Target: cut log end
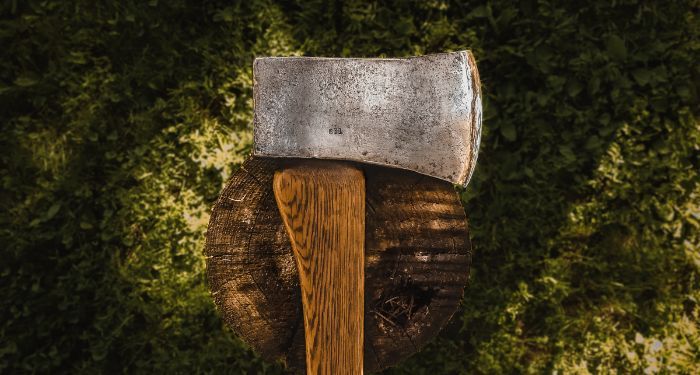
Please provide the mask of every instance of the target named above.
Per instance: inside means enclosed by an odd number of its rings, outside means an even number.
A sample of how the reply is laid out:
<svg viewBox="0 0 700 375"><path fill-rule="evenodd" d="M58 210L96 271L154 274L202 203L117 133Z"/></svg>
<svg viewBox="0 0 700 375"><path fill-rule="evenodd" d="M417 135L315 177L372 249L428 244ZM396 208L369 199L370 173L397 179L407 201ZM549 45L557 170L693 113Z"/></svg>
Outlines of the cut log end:
<svg viewBox="0 0 700 375"><path fill-rule="evenodd" d="M456 193L450 183L406 171L358 164L365 172L366 184L364 368L366 373L377 371L395 364L416 352L438 333L457 309L468 279L471 251L466 216ZM206 247L208 279L214 300L224 320L245 341L267 360L283 360L291 370L303 371L305 367L304 327L298 274L289 240L277 208L272 190L272 179L275 171L296 161L258 158L251 158L234 174L214 206L208 229Z"/></svg>

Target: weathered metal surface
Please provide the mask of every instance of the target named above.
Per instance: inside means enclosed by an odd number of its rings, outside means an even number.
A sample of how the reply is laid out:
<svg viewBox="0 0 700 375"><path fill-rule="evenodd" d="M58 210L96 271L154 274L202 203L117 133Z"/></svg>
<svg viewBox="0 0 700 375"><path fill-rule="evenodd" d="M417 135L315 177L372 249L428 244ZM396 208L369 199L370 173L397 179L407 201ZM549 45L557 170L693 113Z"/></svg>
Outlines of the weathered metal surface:
<svg viewBox="0 0 700 375"><path fill-rule="evenodd" d="M407 169L466 186L475 167L481 131L481 96L479 78L474 60L469 50L401 59L318 58L306 57L268 57L256 59L254 64L255 136L254 155L268 157L288 157L350 160Z"/></svg>

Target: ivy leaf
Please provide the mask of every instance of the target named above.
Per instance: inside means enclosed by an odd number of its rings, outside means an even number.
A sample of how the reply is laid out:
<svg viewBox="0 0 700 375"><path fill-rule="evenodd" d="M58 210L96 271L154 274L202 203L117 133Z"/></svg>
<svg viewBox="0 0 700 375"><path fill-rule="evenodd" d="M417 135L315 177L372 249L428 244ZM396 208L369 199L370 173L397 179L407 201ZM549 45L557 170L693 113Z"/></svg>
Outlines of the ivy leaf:
<svg viewBox="0 0 700 375"><path fill-rule="evenodd" d="M59 211L61 206L60 202L57 202L53 204L46 213L45 216L45 220L49 220L53 218L58 212Z"/></svg>
<svg viewBox="0 0 700 375"><path fill-rule="evenodd" d="M567 82L566 90L570 97L575 97L582 91L583 87L583 86L579 81L575 79L572 79Z"/></svg>
<svg viewBox="0 0 700 375"><path fill-rule="evenodd" d="M37 82L37 80L33 78L26 76L20 76L15 79L14 84L21 87L27 87L35 85Z"/></svg>
<svg viewBox="0 0 700 375"><path fill-rule="evenodd" d="M561 145L557 147L560 153L564 158L567 163L570 163L576 160L576 156L572 150L568 145Z"/></svg>
<svg viewBox="0 0 700 375"><path fill-rule="evenodd" d="M482 18L487 17L488 13L486 6L482 5L474 8L467 16L467 18Z"/></svg>
<svg viewBox="0 0 700 375"><path fill-rule="evenodd" d="M625 46L624 42L618 35L612 35L607 38L606 43L606 48L609 55L614 59L620 61L626 59L627 55L627 50Z"/></svg>
<svg viewBox="0 0 700 375"><path fill-rule="evenodd" d="M504 138L509 141L515 141L517 137L517 133L514 124L511 122L506 122L500 127L500 131Z"/></svg>
<svg viewBox="0 0 700 375"><path fill-rule="evenodd" d="M692 97L692 93L690 88L688 85L682 84L683 85L678 85L675 89L677 94L683 99L686 100L690 100Z"/></svg>
<svg viewBox="0 0 700 375"><path fill-rule="evenodd" d="M594 135L590 137L586 140L585 146L584 146L586 150L591 151L596 151L600 149L602 145L602 142L598 136Z"/></svg>
<svg viewBox="0 0 700 375"><path fill-rule="evenodd" d="M643 86L650 82L651 77L651 73L649 70L643 69L637 69L633 71L632 70L632 75L636 82L641 86Z"/></svg>

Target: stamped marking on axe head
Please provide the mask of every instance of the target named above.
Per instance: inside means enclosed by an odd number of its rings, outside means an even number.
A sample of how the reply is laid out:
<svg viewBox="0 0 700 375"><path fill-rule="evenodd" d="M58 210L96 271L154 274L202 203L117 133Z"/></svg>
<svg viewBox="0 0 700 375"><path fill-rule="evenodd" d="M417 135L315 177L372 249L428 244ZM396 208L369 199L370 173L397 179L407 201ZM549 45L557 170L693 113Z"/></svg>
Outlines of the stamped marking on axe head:
<svg viewBox="0 0 700 375"><path fill-rule="evenodd" d="M475 167L481 131L481 94L475 62L469 50L401 59L359 58L270 57L256 59L254 63L254 155L268 157L287 157L349 160L406 169L466 186Z"/></svg>

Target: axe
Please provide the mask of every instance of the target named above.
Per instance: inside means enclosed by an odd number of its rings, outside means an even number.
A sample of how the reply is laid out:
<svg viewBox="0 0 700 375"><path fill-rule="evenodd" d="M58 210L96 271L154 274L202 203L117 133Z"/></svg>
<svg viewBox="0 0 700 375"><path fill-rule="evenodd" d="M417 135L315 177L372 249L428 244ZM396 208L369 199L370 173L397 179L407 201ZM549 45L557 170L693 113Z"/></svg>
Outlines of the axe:
<svg viewBox="0 0 700 375"><path fill-rule="evenodd" d="M302 299L307 374L362 374L363 366L365 205L365 178L356 163L367 163L408 170L466 186L475 167L481 130L481 96L476 66L470 52L463 51L402 59L313 58L306 57L259 58L254 61L254 156L301 159L275 172L273 182L275 200L291 243L298 272Z"/></svg>

